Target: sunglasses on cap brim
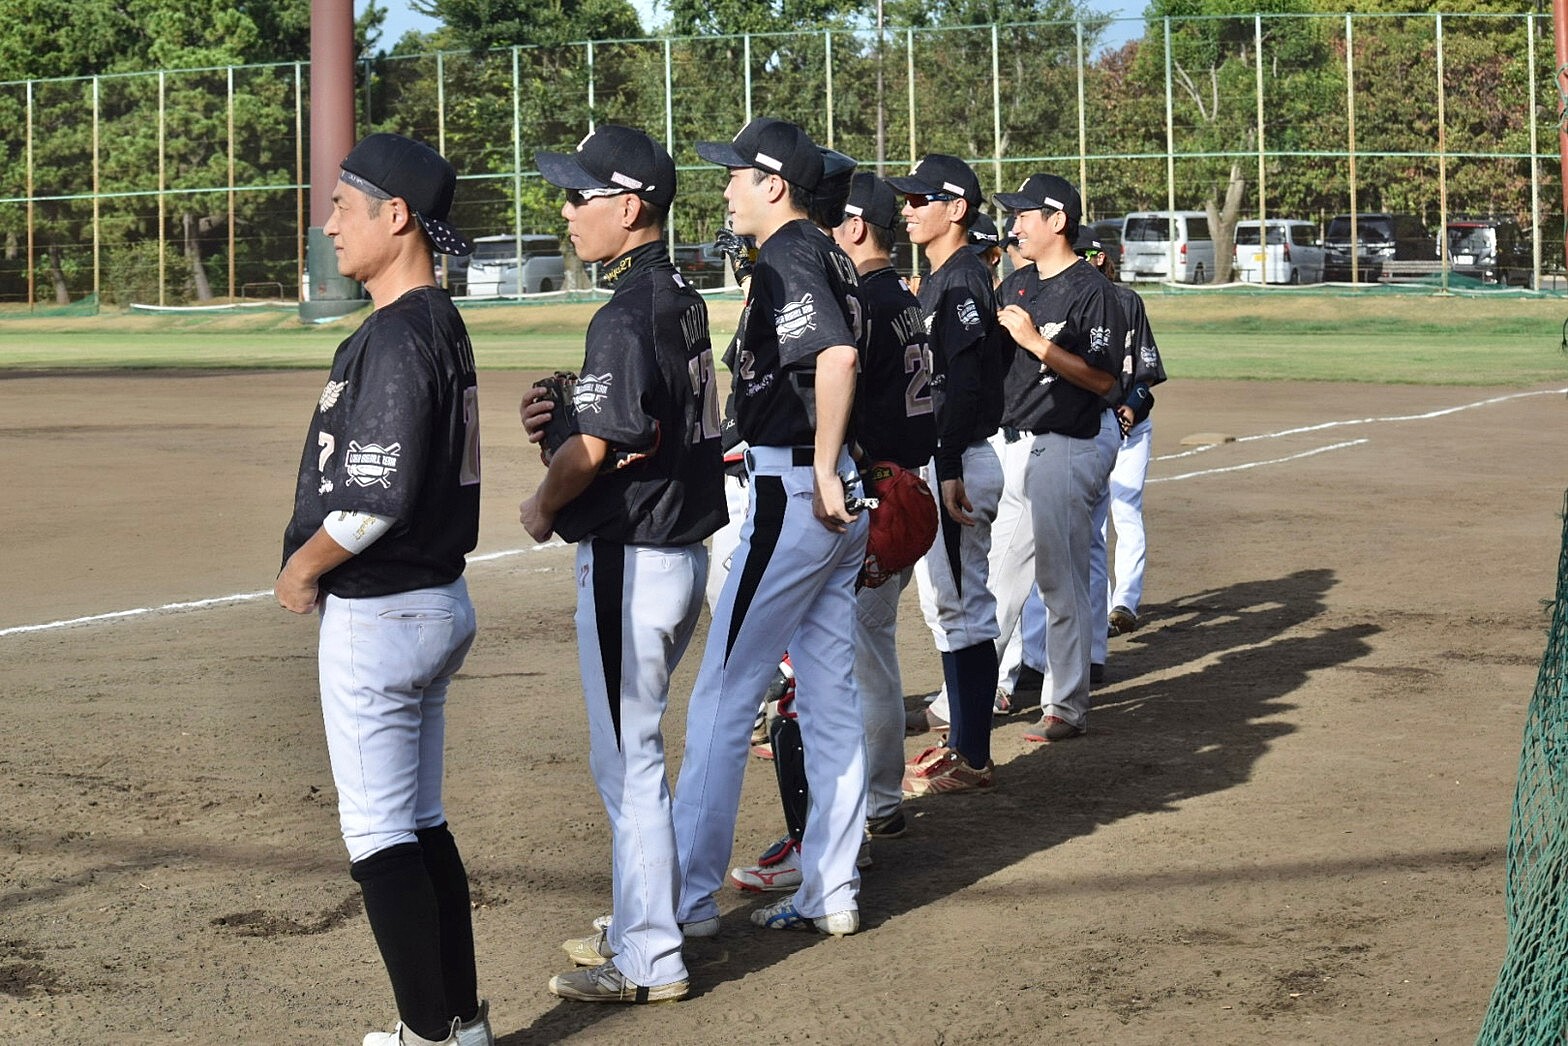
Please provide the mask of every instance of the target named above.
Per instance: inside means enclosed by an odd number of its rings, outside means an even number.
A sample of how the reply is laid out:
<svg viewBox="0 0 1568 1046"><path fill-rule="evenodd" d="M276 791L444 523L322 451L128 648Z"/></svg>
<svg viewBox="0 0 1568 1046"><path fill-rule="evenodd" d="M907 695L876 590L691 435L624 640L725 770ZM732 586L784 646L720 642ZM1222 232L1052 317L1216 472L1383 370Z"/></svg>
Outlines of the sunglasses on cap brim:
<svg viewBox="0 0 1568 1046"><path fill-rule="evenodd" d="M567 201L575 207L581 207L590 200L613 197L626 194L629 190L620 188L608 187L610 188L566 189L565 192Z"/></svg>

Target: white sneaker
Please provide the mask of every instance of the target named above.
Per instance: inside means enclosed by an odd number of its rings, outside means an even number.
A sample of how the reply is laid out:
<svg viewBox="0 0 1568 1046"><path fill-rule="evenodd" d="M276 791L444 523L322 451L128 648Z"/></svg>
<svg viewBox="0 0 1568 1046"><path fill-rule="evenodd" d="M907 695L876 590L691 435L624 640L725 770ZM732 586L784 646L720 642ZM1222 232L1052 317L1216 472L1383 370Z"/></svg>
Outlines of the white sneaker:
<svg viewBox="0 0 1568 1046"><path fill-rule="evenodd" d="M458 1042L456 1032L457 1022L454 1021L452 1032L444 1040L428 1040L406 1028L400 1020L390 1032L373 1032L366 1035L361 1046L455 1046Z"/></svg>
<svg viewBox="0 0 1568 1046"><path fill-rule="evenodd" d="M477 1014L469 1022L457 1024L455 1037L457 1046L496 1046L493 1032L488 1016L488 1000L481 1000Z"/></svg>
<svg viewBox="0 0 1568 1046"><path fill-rule="evenodd" d="M785 835L765 850L760 856L757 865L733 868L730 872L731 884L741 890L754 893L792 891L798 889L803 879L800 863L799 844L791 835Z"/></svg>
<svg viewBox="0 0 1568 1046"><path fill-rule="evenodd" d="M823 933L838 937L849 935L859 931L858 909L851 909L830 913L821 917L808 917L801 914L794 906L794 895L752 912L750 918L755 926L772 929L801 929L814 928Z"/></svg>

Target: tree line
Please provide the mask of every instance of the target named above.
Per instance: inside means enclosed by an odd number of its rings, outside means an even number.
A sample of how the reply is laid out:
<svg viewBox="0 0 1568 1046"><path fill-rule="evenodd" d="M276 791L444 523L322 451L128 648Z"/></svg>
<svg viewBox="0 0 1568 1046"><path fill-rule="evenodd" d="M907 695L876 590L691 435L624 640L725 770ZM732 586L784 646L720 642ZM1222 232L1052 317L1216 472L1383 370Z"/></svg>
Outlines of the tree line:
<svg viewBox="0 0 1568 1046"><path fill-rule="evenodd" d="M792 118L818 139L893 174L906 168L913 148L971 157L987 187L1011 187L1038 168L1080 179L1093 217L1165 207L1173 184L1178 209L1208 209L1224 263L1235 222L1258 214L1260 179L1269 215L1319 220L1349 209L1351 120L1355 121L1357 209L1410 211L1435 227L1445 196L1449 212L1506 214L1531 225L1530 80L1540 86L1541 148L1552 149L1552 54L1548 20L1537 22L1535 69L1529 68L1527 19L1493 3L1459 0L1439 19L1363 2L1350 22L1311 0L1152 0L1141 38L1106 48L1109 19L1071 0L885 0L880 33L862 4L839 0L668 0L668 22L650 39L629 0L426 0L420 5L442 28L383 43L384 11L373 5L358 22L360 130L397 130L441 145L461 174L457 223L471 234L558 231L560 194L529 174L536 148L571 149L592 121L632 123L661 138L668 122L683 183L672 220L678 242L707 242L723 220L722 180L697 161L691 143L734 133L750 112ZM240 284L297 282L296 159L296 87L295 63L308 59L309 0L260 0L241 6L207 0L0 0L14 31L0 43L0 200L26 196L28 109L31 113L33 262L39 299L64 302L89 290L92 258L92 112L97 109L101 192L127 195L100 203L98 222L106 296L123 301L156 298L159 228L173 257L169 292L196 302L224 292L231 265ZM14 300L26 283L26 204L0 202L0 298ZM1561 228L1557 164L1541 163L1539 195ZM237 194L227 194L231 97Z"/></svg>

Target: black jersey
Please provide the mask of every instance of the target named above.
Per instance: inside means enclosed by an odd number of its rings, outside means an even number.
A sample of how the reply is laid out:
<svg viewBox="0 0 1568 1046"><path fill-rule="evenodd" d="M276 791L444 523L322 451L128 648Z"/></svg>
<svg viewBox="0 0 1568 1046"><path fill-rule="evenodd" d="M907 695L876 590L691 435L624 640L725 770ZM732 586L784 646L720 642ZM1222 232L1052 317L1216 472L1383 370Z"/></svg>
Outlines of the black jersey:
<svg viewBox="0 0 1568 1046"><path fill-rule="evenodd" d="M556 515L555 529L565 541L577 541L588 536L625 544L676 546L700 542L727 522L720 444L718 396L705 302L677 272L662 241L641 245L606 267L614 292L588 324L585 355L574 399L577 432L607 441L626 463L600 475Z"/></svg>
<svg viewBox="0 0 1568 1046"><path fill-rule="evenodd" d="M997 319L997 307L990 269L978 255L964 247L957 251L920 283L919 299L931 343L935 371L936 417L939 437L936 458L937 480L962 478L962 455L967 446L990 437L998 428L1003 414L1003 392L1011 345Z"/></svg>
<svg viewBox="0 0 1568 1046"><path fill-rule="evenodd" d="M852 436L870 461L890 460L910 470L929 463L936 446L936 425L933 399L931 353L918 300L902 277L890 266L862 275L860 285L865 312L866 347L857 384L852 419Z"/></svg>
<svg viewBox="0 0 1568 1046"><path fill-rule="evenodd" d="M1092 366L1122 380L1125 321L1110 284L1088 261L1081 259L1052 277L1041 279L1032 267L1013 274L1004 285L1004 305L1018 304L1028 312L1040 333L1054 344L1085 359ZM1015 346L1006 381L1006 423L1012 427L1039 433L1052 432L1089 440L1098 434L1105 401L1098 395L1064 379L1029 352Z"/></svg>
<svg viewBox="0 0 1568 1046"><path fill-rule="evenodd" d="M1116 403L1120 404L1135 385L1142 385L1149 389L1167 380L1162 359L1147 318L1146 310L1141 298L1130 286L1113 282L1112 287L1122 311L1126 326L1126 360L1123 365L1123 378Z"/></svg>
<svg viewBox="0 0 1568 1046"><path fill-rule="evenodd" d="M444 290L423 286L374 311L336 351L331 372L312 419L299 470L293 518L285 531L284 562L319 529L330 511L359 511L395 520L382 538L320 578L321 590L347 598L376 596L447 584L463 574L466 554L477 544L480 489L477 381L471 345L462 318Z"/></svg>
<svg viewBox="0 0 1568 1046"><path fill-rule="evenodd" d="M737 356L732 365L736 420L741 438L756 446L813 446L817 419L814 384L816 355L833 346L847 345L864 354L862 310L855 267L825 233L804 218L787 223L770 236L760 250L750 286L750 296L740 318Z"/></svg>

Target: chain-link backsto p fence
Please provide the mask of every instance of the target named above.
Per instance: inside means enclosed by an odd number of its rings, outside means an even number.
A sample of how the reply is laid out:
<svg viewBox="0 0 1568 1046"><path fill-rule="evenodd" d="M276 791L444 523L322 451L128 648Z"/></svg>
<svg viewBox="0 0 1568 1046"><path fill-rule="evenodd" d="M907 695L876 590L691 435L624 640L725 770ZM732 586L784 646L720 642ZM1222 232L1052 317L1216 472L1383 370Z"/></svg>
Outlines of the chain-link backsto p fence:
<svg viewBox="0 0 1568 1046"><path fill-rule="evenodd" d="M461 176L454 221L471 236L561 235L560 194L539 179L532 160L536 148L569 149L597 122L633 124L664 140L680 167L681 188L668 230L678 258L699 285L721 280L719 264L702 249L723 221L722 174L696 158L695 141L730 137L754 115L780 115L883 173L900 173L926 152L954 153L973 162L988 190L1011 189L1036 169L1061 173L1081 185L1089 217L1212 209L1215 256L1203 280L1228 276L1234 222L1296 219L1329 234L1336 215L1388 213L1413 230L1404 274L1438 283L1491 281L1443 249L1455 221L1490 227L1506 283L1540 287L1543 274L1562 271L1564 221L1556 135L1559 103L1548 15L1430 14L1171 18L1136 24L1142 38L1111 48L1101 42L1128 33L1111 20L620 41L378 58L358 64L360 131L394 130L427 140L450 158ZM296 297L302 282L307 211L309 63L0 83L0 301L63 305L83 299L167 304ZM1365 267L1339 278L1375 279L1401 275L1397 266ZM466 270L460 261L445 270L455 294L464 291Z"/></svg>

